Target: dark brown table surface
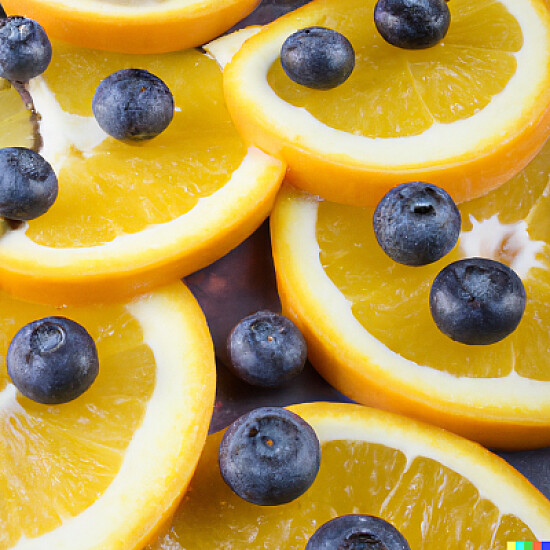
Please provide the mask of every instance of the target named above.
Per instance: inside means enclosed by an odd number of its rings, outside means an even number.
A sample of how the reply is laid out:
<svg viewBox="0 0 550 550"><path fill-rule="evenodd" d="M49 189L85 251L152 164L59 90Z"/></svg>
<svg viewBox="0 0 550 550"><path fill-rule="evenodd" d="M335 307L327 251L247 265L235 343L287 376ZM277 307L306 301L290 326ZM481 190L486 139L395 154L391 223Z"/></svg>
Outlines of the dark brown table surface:
<svg viewBox="0 0 550 550"><path fill-rule="evenodd" d="M271 255L268 221L266 221L252 236L230 253L210 266L193 274L185 279L204 311L211 331L218 360L217 370L218 380L216 400L211 425L211 432L224 428L240 415L259 406L274 405L280 406L309 401L351 401L324 381L308 362L302 374L284 388L273 390L261 389L250 386L236 378L224 367L225 355L225 341L230 330L244 316L261 309L280 310ZM497 453L529 479L550 500L550 447L531 451ZM256 10L234 28L239 28L253 24L264 24L301 5L306 4L309 0L263 0Z"/></svg>

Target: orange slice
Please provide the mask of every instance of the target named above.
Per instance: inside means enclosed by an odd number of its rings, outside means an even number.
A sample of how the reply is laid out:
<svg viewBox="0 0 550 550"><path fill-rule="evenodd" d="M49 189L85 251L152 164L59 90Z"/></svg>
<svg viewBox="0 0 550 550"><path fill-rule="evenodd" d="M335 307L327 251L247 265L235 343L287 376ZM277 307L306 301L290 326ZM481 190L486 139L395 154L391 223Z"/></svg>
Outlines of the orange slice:
<svg viewBox="0 0 550 550"><path fill-rule="evenodd" d="M0 78L0 148L12 146L25 147L32 149L38 149L40 142L40 138L37 131L37 122L35 113L24 102L18 92L9 81Z"/></svg>
<svg viewBox="0 0 550 550"><path fill-rule="evenodd" d="M508 540L547 540L550 534L550 504L533 486L501 459L476 444L443 431L396 415L351 404L315 403L290 407L312 425L321 441L322 451L320 471L314 483L306 493L291 503L273 507L263 507L250 504L233 494L222 480L217 463L217 455L221 434L210 435L195 475L167 533L151 546L151 550L250 550L270 548L281 550L302 549L315 530L333 517L353 513L376 515L387 520L400 530L413 550L440 548L448 550L474 549L504 549Z"/></svg>
<svg viewBox="0 0 550 550"><path fill-rule="evenodd" d="M110 549L141 549L172 513L192 475L205 440L214 397L215 364L212 344L204 317L194 298L182 283L178 282L129 302L89 307L41 306L0 294L0 354L5 357L8 345L16 331L30 321L50 315L62 315L81 323L95 339L99 356L99 375L90 388L74 401L60 405L40 405L20 395L9 381L4 363L0 369L0 519L0 550L55 549L59 550Z"/></svg>
<svg viewBox="0 0 550 550"><path fill-rule="evenodd" d="M22 15L35 19L43 26L50 37L72 43L78 46L130 53L160 53L198 46L217 37L246 16L255 8L260 0L3 0L3 4L8 15Z"/></svg>
<svg viewBox="0 0 550 550"><path fill-rule="evenodd" d="M332 385L354 400L409 415L446 428L492 447L525 448L550 445L550 359L547 352L550 330L550 190L548 179L550 142L520 174L492 193L461 205L462 229L458 244L447 256L432 265L411 267L394 263L377 244L372 225L373 209L347 206L319 200L312 196L288 187L281 194L272 217L272 236L277 279L284 310L305 333L310 361ZM492 258L511 266L522 279L527 292L527 307L518 328L507 338L489 346L469 346L453 341L438 330L430 314L428 299L431 283L440 270L454 260L476 256Z"/></svg>
<svg viewBox="0 0 550 550"><path fill-rule="evenodd" d="M59 178L59 195L53 207L44 216L6 232L0 239L0 286L24 298L53 303L70 303L130 296L189 274L219 258L251 234L269 213L285 170L284 164L254 147L246 147L233 126L223 100L221 70L213 59L195 49L155 56L118 54L78 48L55 41L52 62L43 76L30 80L29 89L41 118L40 129L44 144L40 151L53 166ZM172 122L162 134L146 143L129 145L108 137L99 127L92 114L92 97L99 82L113 72L126 67L145 68L163 79L174 95L176 108Z"/></svg>
<svg viewBox="0 0 550 550"><path fill-rule="evenodd" d="M550 17L544 0L454 0L449 3L451 22L448 34L440 44L424 50L403 50L387 44L376 31L373 19L374 0L316 0L271 24L247 41L224 72L226 99L235 124L248 142L284 159L289 165L288 180L297 186L335 202L373 206L389 188L405 181L422 180L444 187L457 202L482 195L512 177L531 160L547 138L550 126ZM308 89L292 82L283 71L279 59L282 43L293 31L310 26L325 26L339 31L351 41L356 53L356 68L343 85L328 91Z"/></svg>

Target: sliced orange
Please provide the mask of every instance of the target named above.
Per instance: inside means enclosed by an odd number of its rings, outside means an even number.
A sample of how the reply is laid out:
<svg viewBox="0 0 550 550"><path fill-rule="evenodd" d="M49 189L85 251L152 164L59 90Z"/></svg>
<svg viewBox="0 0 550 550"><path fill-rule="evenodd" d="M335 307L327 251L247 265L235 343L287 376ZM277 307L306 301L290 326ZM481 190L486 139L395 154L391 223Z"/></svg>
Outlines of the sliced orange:
<svg viewBox="0 0 550 550"><path fill-rule="evenodd" d="M545 0L454 0L449 3L451 22L447 36L436 46L423 50L404 50L385 43L376 30L373 18L375 0L316 0L270 24L244 44L224 73L225 98L236 125L248 142L284 159L289 165L288 179L296 186L336 202L373 206L389 188L405 181L419 180L434 183L448 190L457 202L480 196L508 180L531 160L547 138L550 128L550 17ZM282 43L293 31L310 26L325 26L339 31L351 41L356 53L356 67L346 83L329 91L308 89L291 81L283 71L279 60Z"/></svg>
<svg viewBox="0 0 550 550"><path fill-rule="evenodd" d="M99 375L90 388L74 401L60 405L41 405L21 396L10 382L4 363L0 369L0 549L5 550L54 549L59 550L110 549L130 550L142 548L157 529L161 527L173 511L192 475L205 440L214 399L215 367L213 348L204 316L191 294L182 283L178 282L129 302L91 307L54 307L19 301L0 293L0 354L5 358L8 345L16 331L30 321L50 315L61 315L81 323L95 339L99 357Z"/></svg>
<svg viewBox="0 0 550 550"><path fill-rule="evenodd" d="M302 549L315 530L333 517L353 513L369 514L384 518L400 530L414 550L505 549L507 541L526 540L547 540L550 536L550 504L531 484L501 459L476 444L443 431L396 415L352 404L313 403L289 407L313 426L321 442L322 454L319 474L310 489L295 501L281 506L265 507L250 504L236 496L222 480L217 463L217 455L221 434L210 435L195 475L167 533L150 548L156 550L247 550L264 549L293 550Z"/></svg>
<svg viewBox="0 0 550 550"><path fill-rule="evenodd" d="M403 266L392 261L377 244L372 225L373 209L348 206L319 200L312 196L288 187L282 192L272 215L272 238L279 290L284 309L305 333L310 360L323 376L340 391L356 401L399 412L446 428L492 447L515 449L550 445L550 357L547 352L550 340L550 185L548 179L550 164L550 142L519 175L486 196L460 205L463 226L458 244L449 254L434 264L420 267ZM522 279L527 293L527 306L519 326L511 335L497 343L485 346L470 346L453 341L438 330L430 314L428 299L431 283L440 270L454 260L475 256L493 258L511 266Z"/></svg>
<svg viewBox="0 0 550 550"><path fill-rule="evenodd" d="M34 149L39 147L39 139L36 116L31 107L26 105L18 92L9 81L0 78L0 148L12 146L23 147Z"/></svg>
<svg viewBox="0 0 550 550"><path fill-rule="evenodd" d="M54 41L52 62L43 76L30 80L29 89L40 117L40 131L44 146L39 150L53 166L59 178L59 195L54 205L44 216L12 229L0 238L0 286L24 298L53 303L70 303L130 296L189 274L219 258L251 234L269 213L285 170L284 164L256 148L245 145L232 124L223 100L221 69L212 58L196 50L153 56L118 54L78 48ZM93 94L100 81L113 72L125 67L144 68L163 79L174 94L176 111L170 125L162 134L146 143L131 146L107 136L98 126L91 109Z"/></svg>
<svg viewBox="0 0 550 550"><path fill-rule="evenodd" d="M255 8L260 0L3 0L3 5L8 15L22 15L35 19L43 26L50 37L69 42L78 46L129 53L160 53L198 46L217 37L246 16Z"/></svg>

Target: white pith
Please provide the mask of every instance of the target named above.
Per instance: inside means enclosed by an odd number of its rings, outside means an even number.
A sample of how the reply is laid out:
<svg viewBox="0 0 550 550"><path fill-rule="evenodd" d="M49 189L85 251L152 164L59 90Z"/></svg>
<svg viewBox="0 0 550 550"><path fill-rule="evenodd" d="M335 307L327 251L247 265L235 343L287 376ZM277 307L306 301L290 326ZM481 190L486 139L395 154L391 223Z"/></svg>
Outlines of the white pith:
<svg viewBox="0 0 550 550"><path fill-rule="evenodd" d="M288 35L298 30L298 22L293 26L289 23L281 24L276 34L273 29L269 40L253 39L254 54L239 60L239 82L234 82L240 96L239 103L253 105L261 115L263 122L276 134L304 149L315 151L321 156L360 164L367 163L374 168L385 170L389 168L401 169L453 160L489 152L497 136L502 143L513 138L518 130L518 123L536 101L541 92L541 85L548 77L550 69L549 60L550 38L540 15L529 1L503 0L502 3L517 20L520 26L525 29L523 46L515 55L518 68L503 90L492 98L487 106L468 118L448 124L435 123L428 129L419 135L394 138L370 138L331 128L318 120L304 108L296 107L279 98L267 82L267 74L274 61L279 57L282 44ZM261 105L254 99L261 98ZM519 125L523 129L526 122Z"/></svg>
<svg viewBox="0 0 550 550"><path fill-rule="evenodd" d="M98 12L107 15L125 15L134 16L137 14L156 14L160 12L178 10L185 8L192 8L197 9L206 8L210 10L212 5L218 4L223 7L227 0L117 0L49 0L50 4L54 5L58 4L76 11L91 12Z"/></svg>
<svg viewBox="0 0 550 550"><path fill-rule="evenodd" d="M444 402L450 412L455 402L469 407L473 410L490 416L501 407L514 408L514 417L508 420L527 419L535 425L538 421L547 421L550 417L550 382L533 380L521 377L512 369L509 375L497 378L480 378L460 377L413 362L394 352L368 332L352 313L352 305L325 273L319 257L320 249L316 239L316 228L318 201L305 193L285 203L284 225L278 224L275 237L281 240L277 247L284 246L286 257L278 257L284 274L288 270L289 275L286 279L298 285L292 288L293 294L303 296L302 304L306 304L312 318L338 320L324 326L331 333L320 336L326 347L333 348L334 357L342 356L342 350L351 350L351 354L366 365L365 374L373 379L391 379L394 387L405 394L417 394L420 388L427 403L435 398L439 403ZM496 414L502 421L501 413Z"/></svg>
<svg viewBox="0 0 550 550"><path fill-rule="evenodd" d="M204 426L204 415L208 414L213 396L206 390L206 379L214 374L214 351L204 349L204 342L197 328L205 319L188 291L178 282L166 291L160 291L143 297L127 305L128 312L137 319L143 331L144 341L152 350L157 365L155 387L147 405L145 416L126 449L121 467L113 481L101 496L89 507L75 517L65 517L62 526L34 539L22 538L11 550L42 550L49 548L60 550L96 550L103 547L112 550L127 550L129 542L142 530L151 529L171 502L163 499L176 497L180 487L174 486L175 470L189 468L182 476L191 477L193 462L198 459ZM9 384L0 394L0 414L24 414L24 410L15 402L13 385ZM137 519L148 523L136 524Z"/></svg>

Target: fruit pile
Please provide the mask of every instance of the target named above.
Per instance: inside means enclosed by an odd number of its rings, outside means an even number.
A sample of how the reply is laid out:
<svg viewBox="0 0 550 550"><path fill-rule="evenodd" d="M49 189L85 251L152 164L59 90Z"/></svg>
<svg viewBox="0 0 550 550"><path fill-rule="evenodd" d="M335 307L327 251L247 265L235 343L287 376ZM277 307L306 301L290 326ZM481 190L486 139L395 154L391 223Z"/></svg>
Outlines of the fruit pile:
<svg viewBox="0 0 550 550"><path fill-rule="evenodd" d="M308 2L263 2L259 9L290 11L264 27L252 26L218 37L255 8L255 0L129 2L125 0L4 0L0 18L0 353L5 359L0 378L0 550L55 549L351 549L504 548L509 541L550 539L550 502L500 458L478 444L501 449L532 449L550 445L549 257L550 73L550 12L544 0L312 0ZM203 311L181 280L211 265L249 237L269 215L280 312L258 308L243 317L215 348ZM237 418L226 430L206 436L215 404L215 352L246 387L272 401ZM315 403L279 408L274 390L299 383L307 359L336 390L357 403ZM213 295L229 292L232 275L213 281ZM224 315L221 299L213 315Z"/></svg>

